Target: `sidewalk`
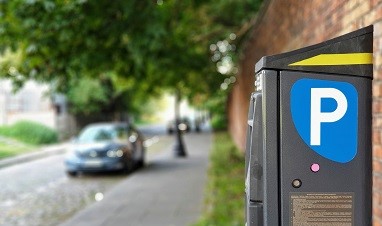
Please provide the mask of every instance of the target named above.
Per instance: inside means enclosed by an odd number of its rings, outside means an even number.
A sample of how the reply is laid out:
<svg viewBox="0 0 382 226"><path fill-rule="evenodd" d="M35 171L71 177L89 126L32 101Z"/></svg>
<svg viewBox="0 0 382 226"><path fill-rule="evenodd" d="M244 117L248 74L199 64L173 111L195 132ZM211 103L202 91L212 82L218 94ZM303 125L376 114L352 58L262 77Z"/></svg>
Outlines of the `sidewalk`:
<svg viewBox="0 0 382 226"><path fill-rule="evenodd" d="M208 158L212 138L211 133L206 132L199 134L192 133L184 136L185 145L187 149L188 158L174 158L171 148L153 158L155 159L150 160L145 168L130 175L127 178L105 194L103 200L92 205L81 211L60 226L162 226L186 226L195 222L201 214L203 205L203 197L206 180L206 175L208 164Z"/></svg>

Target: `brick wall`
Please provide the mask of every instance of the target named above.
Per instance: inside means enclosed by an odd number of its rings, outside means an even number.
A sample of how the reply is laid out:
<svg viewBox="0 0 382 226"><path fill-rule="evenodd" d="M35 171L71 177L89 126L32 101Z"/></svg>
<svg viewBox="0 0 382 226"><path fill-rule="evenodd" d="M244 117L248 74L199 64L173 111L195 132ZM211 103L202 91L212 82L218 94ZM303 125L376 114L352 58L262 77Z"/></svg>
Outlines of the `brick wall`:
<svg viewBox="0 0 382 226"><path fill-rule="evenodd" d="M323 0L311 0L307 1L301 0L271 0L265 2L262 10L252 31L251 37L247 42L240 62L237 82L231 93L228 106L229 127L231 134L238 146L244 149L245 145L245 136L248 105L250 94L253 90L254 68L255 63L264 55L270 55L288 51L317 43L369 25L374 23L374 69L373 92L373 195L373 226L382 226L382 0L337 0L333 1Z"/></svg>

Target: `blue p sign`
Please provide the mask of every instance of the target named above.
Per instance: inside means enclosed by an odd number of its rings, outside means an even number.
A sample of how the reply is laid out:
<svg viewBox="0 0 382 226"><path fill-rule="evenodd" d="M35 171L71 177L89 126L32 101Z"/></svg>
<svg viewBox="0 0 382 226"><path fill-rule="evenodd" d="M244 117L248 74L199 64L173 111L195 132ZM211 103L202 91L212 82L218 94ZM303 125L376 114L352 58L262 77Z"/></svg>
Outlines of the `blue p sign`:
<svg viewBox="0 0 382 226"><path fill-rule="evenodd" d="M351 161L356 156L357 150L358 112L358 94L354 86L346 82L340 82L311 79L300 79L292 86L291 93L291 110L293 122L299 134L307 145L314 151L320 155L335 162L344 163Z"/></svg>

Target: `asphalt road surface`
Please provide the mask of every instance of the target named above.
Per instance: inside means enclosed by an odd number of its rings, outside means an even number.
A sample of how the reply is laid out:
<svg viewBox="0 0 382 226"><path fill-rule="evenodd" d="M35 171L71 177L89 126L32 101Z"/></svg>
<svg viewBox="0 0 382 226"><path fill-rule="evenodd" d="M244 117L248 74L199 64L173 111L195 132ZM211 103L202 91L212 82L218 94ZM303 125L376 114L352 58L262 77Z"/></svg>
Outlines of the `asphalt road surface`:
<svg viewBox="0 0 382 226"><path fill-rule="evenodd" d="M93 202L100 201L106 191L122 180L130 175L118 173L100 174L89 174L81 175L76 178L71 178L66 175L63 163L64 155L57 155L0 169L0 225L9 226L18 226L22 225L31 226L38 226L42 225L46 226L58 224ZM156 136L152 134L147 135L149 139L147 151L147 162L150 163L150 158L160 151L168 151L173 143L174 138L163 134L164 128L157 127L160 135Z"/></svg>

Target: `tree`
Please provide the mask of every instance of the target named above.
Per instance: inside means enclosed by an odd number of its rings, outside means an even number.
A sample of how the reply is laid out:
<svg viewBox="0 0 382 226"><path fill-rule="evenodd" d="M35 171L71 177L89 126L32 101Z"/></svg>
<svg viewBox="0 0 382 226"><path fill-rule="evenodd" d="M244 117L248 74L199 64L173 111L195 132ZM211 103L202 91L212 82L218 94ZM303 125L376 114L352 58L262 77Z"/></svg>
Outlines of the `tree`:
<svg viewBox="0 0 382 226"><path fill-rule="evenodd" d="M57 91L71 95L85 92L86 88L99 89L94 97L89 91L88 98L81 101L93 103L94 111L113 107L107 100L124 102L129 110L139 110L136 103L150 95L155 95L164 90L178 92L192 100L203 100L216 93L225 77L218 75L214 64L223 58L210 62L210 45L241 31L243 26L254 14L260 3L247 0L224 0L214 1L186 0L182 1L170 0L112 0L89 1L85 0L2 0L0 4L0 52L4 57L0 64L0 70L3 76L11 78L20 85L28 78L51 83ZM89 109L80 109L81 100L72 97L72 105L77 106L76 110L86 113ZM78 88L80 84L84 89ZM230 51L236 52L237 48Z"/></svg>

